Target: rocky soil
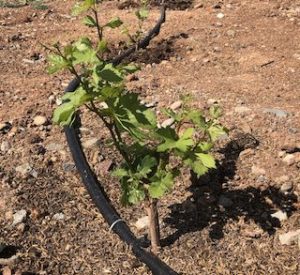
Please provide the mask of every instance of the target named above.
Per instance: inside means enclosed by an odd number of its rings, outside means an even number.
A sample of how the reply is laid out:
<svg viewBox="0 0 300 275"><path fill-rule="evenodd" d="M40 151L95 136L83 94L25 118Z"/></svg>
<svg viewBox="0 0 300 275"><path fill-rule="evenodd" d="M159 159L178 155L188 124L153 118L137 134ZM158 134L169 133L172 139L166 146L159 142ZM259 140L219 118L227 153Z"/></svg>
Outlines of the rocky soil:
<svg viewBox="0 0 300 275"><path fill-rule="evenodd" d="M300 80L300 0L197 1L172 1L161 33L151 44L148 50L135 55L131 58L142 66L142 70L129 80L128 87L140 92L145 101L159 107L169 106L185 97L192 98L190 104L197 108L207 108L216 102L224 109L223 122L230 130L230 135L220 141L214 153L219 161L218 169L198 180L185 171L172 192L159 204L162 229L162 250L159 257L181 274L300 274L300 250ZM5 7L5 1L0 1L0 202L0 271L4 274L151 274L146 266L139 262L125 245L112 233L91 201L81 181L69 152L62 129L51 124L52 111L60 102L60 96L71 78L68 73L50 76L45 71L47 53L40 44L49 44L59 41L63 44L91 31L81 25L81 18L72 18L69 13L74 1L42 1L44 8L32 4L15 8ZM110 167L118 162L118 157L107 144L107 135L93 117L82 110L81 137L87 157L116 208L138 237L146 238L147 227L141 207L125 208L119 204L120 194L118 184L109 174ZM114 0L103 4L103 19L118 15L129 25L135 25L133 5L122 5ZM150 18L145 27L150 28L159 15L158 9L153 5ZM113 30L112 45L125 38Z"/></svg>

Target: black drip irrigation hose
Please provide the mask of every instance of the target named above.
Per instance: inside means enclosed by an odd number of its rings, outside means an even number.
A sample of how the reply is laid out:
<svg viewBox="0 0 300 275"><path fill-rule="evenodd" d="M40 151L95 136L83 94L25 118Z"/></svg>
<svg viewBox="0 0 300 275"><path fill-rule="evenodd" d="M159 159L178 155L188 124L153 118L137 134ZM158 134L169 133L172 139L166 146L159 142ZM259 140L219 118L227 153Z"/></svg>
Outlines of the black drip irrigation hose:
<svg viewBox="0 0 300 275"><path fill-rule="evenodd" d="M147 265L154 275L174 275L179 274L152 253L142 248L138 240L124 221L120 217L112 205L110 204L106 194L99 183L89 165L82 149L81 143L76 131L75 126L66 126L64 129L66 137L73 159L87 190L96 206L99 210L110 227L119 237L131 247L133 252L138 259ZM165 21L165 7L161 7L161 17L152 30L150 30L146 37L134 46L128 49L113 59L111 62L114 66L120 64L123 59L137 50L142 48L146 48L153 37L155 37L160 31L161 26ZM65 90L65 92L74 92L78 87L80 83L80 79L74 78Z"/></svg>

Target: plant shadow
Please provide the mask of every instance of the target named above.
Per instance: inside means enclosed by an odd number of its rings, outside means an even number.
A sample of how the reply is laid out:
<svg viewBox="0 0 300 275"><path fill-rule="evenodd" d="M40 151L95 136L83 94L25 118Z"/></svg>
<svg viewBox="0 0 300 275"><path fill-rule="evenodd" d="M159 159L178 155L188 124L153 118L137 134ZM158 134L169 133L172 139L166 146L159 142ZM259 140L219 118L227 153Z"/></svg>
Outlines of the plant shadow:
<svg viewBox="0 0 300 275"><path fill-rule="evenodd" d="M187 233L199 231L204 228L210 226L209 234L212 240L217 240L223 238L223 229L228 220L237 220L244 215L246 221L253 220L264 231L271 235L280 227L280 220L271 216L278 208L290 215L296 209L292 206L297 200L296 196L292 194L284 194L277 188L271 186L263 190L251 186L244 189L229 189L229 180L233 179L236 173L236 163L241 152L248 148L253 148L258 145L258 141L251 135L245 134L227 144L225 148L220 151L225 155L223 161L217 165L217 168L206 175L197 179L195 175L191 174L192 185L187 189L193 194L180 204L174 204L170 206L171 213L164 220L165 224L176 230L174 233L162 240L162 246L168 246L172 244L182 236Z"/></svg>

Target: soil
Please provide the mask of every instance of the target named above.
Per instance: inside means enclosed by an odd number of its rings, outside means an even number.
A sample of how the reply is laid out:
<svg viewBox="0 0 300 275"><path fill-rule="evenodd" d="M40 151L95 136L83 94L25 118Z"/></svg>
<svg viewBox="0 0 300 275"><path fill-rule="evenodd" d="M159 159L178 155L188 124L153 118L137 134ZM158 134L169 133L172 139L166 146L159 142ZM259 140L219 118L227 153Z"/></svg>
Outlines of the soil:
<svg viewBox="0 0 300 275"><path fill-rule="evenodd" d="M299 108L300 100L300 0L275 0L213 1L173 1L167 13L167 19L159 36L154 39L148 49L131 57L143 68L127 85L140 93L146 102L158 102L159 107L167 106L185 96L192 97L190 104L197 108L205 108L216 102L225 110L221 121L230 129L230 136L220 141L214 153L219 161L218 168L199 180L185 170L171 193L160 202L162 249L158 256L180 274L300 274L300 253L298 244L282 245L278 238L280 234L300 229L299 195L300 191L300 112ZM51 114L71 77L68 73L49 75L45 72L47 51L39 43L50 45L59 40L63 45L91 31L81 25L81 19L68 16L74 1L55 1L42 1L44 6L28 5L12 8L5 7L5 1L0 1L0 75L0 145L0 269L6 274L49 274L151 274L147 267L136 259L128 247L111 232L89 197L74 166L61 128L51 125ZM87 156L114 205L138 237L145 238L147 230L138 231L135 226L137 219L145 215L140 206L125 208L119 204L119 185L107 172L111 160L116 164L118 157L107 144L107 137L93 117L83 111L82 141L98 138L96 146L86 149ZM118 15L129 25L135 25L134 10L124 5L119 10L117 1L102 3L102 19ZM151 27L159 15L159 10L153 5L150 18L145 25L146 30ZM16 226L12 225L14 213L26 209L26 217ZM110 31L112 45L125 38L116 31ZM34 125L33 120L36 115L46 116L47 122L40 126ZM287 219L280 221L270 215L279 210L287 213ZM17 167L25 164L30 167L23 175Z"/></svg>

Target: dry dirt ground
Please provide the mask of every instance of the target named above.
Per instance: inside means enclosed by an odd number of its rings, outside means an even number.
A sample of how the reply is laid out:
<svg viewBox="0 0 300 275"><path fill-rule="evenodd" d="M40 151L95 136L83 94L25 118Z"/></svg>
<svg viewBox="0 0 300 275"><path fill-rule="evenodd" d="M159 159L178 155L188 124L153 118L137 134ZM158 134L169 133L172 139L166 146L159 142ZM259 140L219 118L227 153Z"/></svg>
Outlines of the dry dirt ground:
<svg viewBox="0 0 300 275"><path fill-rule="evenodd" d="M205 108L217 101L224 110L223 122L230 130L229 138L221 141L214 155L220 160L218 169L197 181L185 173L172 192L160 204L163 246L159 256L180 274L300 274L300 252L299 243L284 245L278 240L281 234L300 229L299 195L300 191L300 43L300 0L197 1L173 2L160 35L153 40L148 51L134 56L134 60L142 65L142 69L128 85L140 92L147 102L158 102L158 106L167 106L184 95L190 95L195 107ZM91 31L81 26L81 19L68 16L74 1L43 1L44 10L31 5L14 8L0 7L0 145L0 270L7 274L53 274L151 274L146 266L139 262L117 236L110 232L102 217L96 210L82 184L69 153L63 132L58 126L51 125L51 115L61 94L71 77L68 73L50 76L45 72L47 52L38 43L49 44L59 41L63 44ZM137 235L143 237L148 231L137 231L134 225L137 219L145 215L139 207L127 209L120 206L118 183L102 171L113 155L105 144L105 135L92 117L84 116L82 139L87 142L97 137L97 143L85 150L115 206ZM118 14L129 25L135 23L132 9L117 9L118 2L104 2L102 17L108 18ZM41 126L35 126L32 119L37 115L45 116L48 121ZM158 9L153 7L147 28L154 23L159 14ZM116 44L125 38L112 31L112 41ZM280 220L270 215L280 210L288 215ZM12 225L16 213L23 215L20 224ZM175 10L177 6L185 10Z"/></svg>

